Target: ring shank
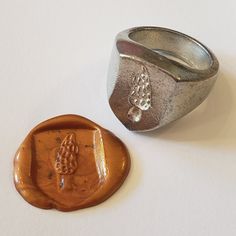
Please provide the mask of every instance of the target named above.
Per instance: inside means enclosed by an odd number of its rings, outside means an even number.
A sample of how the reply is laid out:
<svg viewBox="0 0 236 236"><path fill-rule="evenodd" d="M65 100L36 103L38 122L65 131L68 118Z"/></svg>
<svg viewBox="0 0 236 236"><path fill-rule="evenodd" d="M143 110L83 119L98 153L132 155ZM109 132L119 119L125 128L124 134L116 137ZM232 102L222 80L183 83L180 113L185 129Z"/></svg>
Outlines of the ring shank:
<svg viewBox="0 0 236 236"><path fill-rule="evenodd" d="M209 51L206 47L196 40L186 35L169 29L154 27L155 28L149 27L143 28L137 28L133 31L130 32L129 37L130 39L139 43L152 50L153 50L171 60L173 60L193 69L202 70L206 70L210 68L212 64L213 59Z"/></svg>

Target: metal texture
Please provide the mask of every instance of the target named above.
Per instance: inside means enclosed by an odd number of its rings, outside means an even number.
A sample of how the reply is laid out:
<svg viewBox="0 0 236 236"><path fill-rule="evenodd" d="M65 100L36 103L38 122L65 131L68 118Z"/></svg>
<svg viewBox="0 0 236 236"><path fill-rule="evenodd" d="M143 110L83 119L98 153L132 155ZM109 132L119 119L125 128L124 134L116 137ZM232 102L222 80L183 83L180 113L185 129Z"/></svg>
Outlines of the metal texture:
<svg viewBox="0 0 236 236"><path fill-rule="evenodd" d="M117 117L129 130L140 131L152 130L163 126L175 120L180 118L190 112L205 100L216 80L219 64L213 53L205 46L193 38L179 32L164 28L158 27L138 27L123 31L117 35L114 46L110 63L107 86L109 103L112 110Z"/></svg>

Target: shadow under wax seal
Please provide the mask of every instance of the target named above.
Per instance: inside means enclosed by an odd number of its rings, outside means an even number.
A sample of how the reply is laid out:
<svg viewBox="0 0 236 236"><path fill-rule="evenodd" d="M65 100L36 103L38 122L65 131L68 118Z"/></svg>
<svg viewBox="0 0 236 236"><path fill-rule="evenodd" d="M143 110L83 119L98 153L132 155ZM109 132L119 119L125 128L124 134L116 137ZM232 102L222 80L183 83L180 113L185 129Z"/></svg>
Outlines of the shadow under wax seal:
<svg viewBox="0 0 236 236"><path fill-rule="evenodd" d="M14 181L17 190L27 202L39 208L48 209L54 208L63 211L70 211L88 207L99 204L111 196L122 184L128 174L130 166L130 158L127 150L125 146L118 138L108 131L91 121L83 117L75 115L62 115L43 122L34 128L27 136L19 148L16 154L14 164Z"/></svg>

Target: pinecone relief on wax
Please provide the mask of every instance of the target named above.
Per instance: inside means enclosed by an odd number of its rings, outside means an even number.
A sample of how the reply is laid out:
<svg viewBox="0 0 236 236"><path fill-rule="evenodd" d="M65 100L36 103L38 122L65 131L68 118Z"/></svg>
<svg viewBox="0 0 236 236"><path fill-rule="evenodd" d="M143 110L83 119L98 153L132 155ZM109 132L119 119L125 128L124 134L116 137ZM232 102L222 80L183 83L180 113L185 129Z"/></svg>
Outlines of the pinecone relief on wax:
<svg viewBox="0 0 236 236"><path fill-rule="evenodd" d="M75 172L78 166L78 159L79 149L78 145L76 141L76 138L74 133L69 133L64 139L61 144L59 149L56 153L56 157L55 161L54 168L57 174L57 184L58 190L62 191L65 190L72 190L73 186L73 175Z"/></svg>
<svg viewBox="0 0 236 236"><path fill-rule="evenodd" d="M128 119L132 121L133 122L138 122L141 120L143 111L147 111L151 106L151 88L149 75L147 69L143 64L142 67L141 73L135 74L132 75L131 80L131 90L128 98L129 102L132 106L129 110L128 113Z"/></svg>

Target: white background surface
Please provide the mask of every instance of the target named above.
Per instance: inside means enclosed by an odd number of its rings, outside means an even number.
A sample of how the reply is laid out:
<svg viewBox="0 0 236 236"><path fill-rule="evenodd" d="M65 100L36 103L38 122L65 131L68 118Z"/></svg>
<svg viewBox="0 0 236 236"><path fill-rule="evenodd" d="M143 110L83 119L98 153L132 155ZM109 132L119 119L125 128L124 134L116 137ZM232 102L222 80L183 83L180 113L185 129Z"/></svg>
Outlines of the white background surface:
<svg viewBox="0 0 236 236"><path fill-rule="evenodd" d="M75 235L84 236L137 236L145 235L174 236L236 236L236 230L236 88L236 1L203 0L193 1L188 0L176 1L159 0L131 1L125 0L113 1L109 0L89 1L70 0L66 1L56 0L0 0L0 120L0 235L45 236ZM108 105L106 97L106 77L110 54L116 33L124 29L139 25L152 25L163 26L178 30L195 37L210 47L218 57L221 67L218 81L208 99L195 111L168 127L156 132L138 134L130 132L115 118ZM132 168L126 182L119 191L104 203L94 207L69 213L63 213L53 210L46 211L33 207L24 201L14 188L12 175L14 153L26 135L37 123L54 116L68 113L73 113L85 116L111 130L127 144L132 160Z"/></svg>

